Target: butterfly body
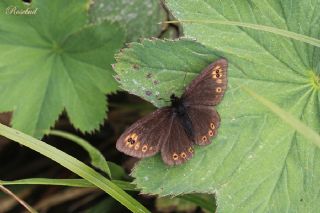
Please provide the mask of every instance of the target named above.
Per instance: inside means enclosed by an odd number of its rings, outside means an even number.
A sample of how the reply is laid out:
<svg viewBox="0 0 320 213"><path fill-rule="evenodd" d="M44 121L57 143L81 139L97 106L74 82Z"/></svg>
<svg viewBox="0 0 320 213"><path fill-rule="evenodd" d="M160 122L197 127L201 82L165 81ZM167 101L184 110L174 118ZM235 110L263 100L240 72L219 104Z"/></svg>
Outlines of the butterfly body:
<svg viewBox="0 0 320 213"><path fill-rule="evenodd" d="M217 135L217 130L220 125L220 116L214 107L221 101L227 87L227 61L224 59L219 59L205 68L189 85L185 90L181 97L177 97L173 93L170 97L171 105L166 107L161 108L146 116L136 122L127 129L119 138L116 145L117 149L131 156L141 158L153 156L160 151L164 162L169 165L178 165L183 163L192 158L194 154L194 145L207 145L211 143L211 139Z"/></svg>
<svg viewBox="0 0 320 213"><path fill-rule="evenodd" d="M173 93L170 97L171 102L171 106L173 110L173 116L176 116L180 123L184 129L185 133L187 134L190 139L190 140L194 141L194 132L192 122L188 114L186 106L184 104L183 98L180 98L174 95Z"/></svg>

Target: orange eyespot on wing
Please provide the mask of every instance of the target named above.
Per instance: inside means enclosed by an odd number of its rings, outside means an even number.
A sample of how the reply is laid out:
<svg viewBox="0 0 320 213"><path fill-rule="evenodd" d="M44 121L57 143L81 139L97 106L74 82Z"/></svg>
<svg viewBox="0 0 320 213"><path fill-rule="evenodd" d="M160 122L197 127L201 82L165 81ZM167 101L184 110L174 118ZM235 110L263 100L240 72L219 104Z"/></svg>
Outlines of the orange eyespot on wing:
<svg viewBox="0 0 320 213"><path fill-rule="evenodd" d="M188 114L193 124L195 135L195 143L199 145L205 145L210 144L213 137L217 134L217 130L220 124L220 119L219 115L215 109L213 108L215 107L207 106L192 106L187 109Z"/></svg>
<svg viewBox="0 0 320 213"><path fill-rule="evenodd" d="M223 59L219 59L205 68L198 77L194 79L191 83L186 89L185 93L183 94L183 98L185 101L185 105L190 106L195 105L200 106L198 105L207 106L214 106L218 104L222 99L227 88L227 69L228 65L227 60Z"/></svg>
<svg viewBox="0 0 320 213"><path fill-rule="evenodd" d="M126 154L131 156L140 158L147 157L151 156L157 153L160 149L163 141L166 140L167 134L167 128L170 124L170 110L167 108L162 108L143 118L139 120L131 126L121 135L117 141L116 146L118 150Z"/></svg>
<svg viewBox="0 0 320 213"><path fill-rule="evenodd" d="M170 130L169 136L168 139L163 145L161 149L161 155L164 162L169 165L178 165L183 163L187 161L193 157L194 153L192 140L188 137L183 128L177 117L176 116L173 120Z"/></svg>
<svg viewBox="0 0 320 213"><path fill-rule="evenodd" d="M148 145L144 145L141 150L144 154L148 149Z"/></svg>
<svg viewBox="0 0 320 213"><path fill-rule="evenodd" d="M214 66L212 70L212 77L213 79L217 79L217 80L222 78L224 70L223 70L221 65L217 64L219 65Z"/></svg>
<svg viewBox="0 0 320 213"><path fill-rule="evenodd" d="M205 68L190 84L180 98L172 94L170 98L172 103L170 107L165 107L157 110L151 114L137 121L124 132L117 141L116 145L118 150L128 155L140 158L148 157L153 155L160 151L163 161L168 165L178 165L184 163L192 158L195 153L193 148L194 144L201 145L211 144L212 138L216 136L220 123L220 118L214 106L220 103L227 88L227 70L228 64L226 59L219 59ZM147 79L152 76L147 75Z"/></svg>
<svg viewBox="0 0 320 213"><path fill-rule="evenodd" d="M222 88L221 87L217 87L216 89L216 93L221 93L222 92Z"/></svg>
<svg viewBox="0 0 320 213"><path fill-rule="evenodd" d="M177 161L179 158L178 154L174 153L172 156L172 159L175 161Z"/></svg>

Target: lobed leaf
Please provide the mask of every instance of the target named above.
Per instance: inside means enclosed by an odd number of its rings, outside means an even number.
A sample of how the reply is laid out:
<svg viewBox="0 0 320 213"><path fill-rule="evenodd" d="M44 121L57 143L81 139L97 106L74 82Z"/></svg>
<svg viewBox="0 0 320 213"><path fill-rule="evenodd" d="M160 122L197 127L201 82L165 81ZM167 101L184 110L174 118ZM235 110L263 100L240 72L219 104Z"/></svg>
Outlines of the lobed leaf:
<svg viewBox="0 0 320 213"><path fill-rule="evenodd" d="M117 85L113 78L113 72L110 65L113 61L113 53L120 48L124 39L124 34L118 24L105 21L97 25L88 25L86 13L88 0L75 0L67 1L59 0L53 1L47 0L31 2L30 7L37 10L36 15L11 15L4 12L9 7L15 7L21 9L27 7L19 1L14 2L7 0L0 2L0 89L0 100L0 111L14 111L12 121L13 127L40 138L43 134L43 130L49 129L58 118L59 114L65 109L71 122L77 128L84 132L92 131L98 128L106 117L107 105L105 94L117 90Z"/></svg>
<svg viewBox="0 0 320 213"><path fill-rule="evenodd" d="M231 21L266 26L308 37L318 41L320 28L316 23L320 18L319 1L277 0L264 1L168 0L167 5L174 15L182 21L186 37L196 38L198 43L190 41L145 41L141 44L133 44L118 55L116 69L122 88L142 97L159 107L169 104L165 102L171 93L181 94L185 85L208 64L219 57L225 57L229 60L228 89L222 102L217 108L222 120L218 135L209 146L197 148L194 158L184 165L173 167L165 166L159 156L142 160L135 168L133 175L136 179L135 183L142 189L143 193L164 195L177 195L196 192L205 193L216 193L218 212L318 212L320 200L320 170L316 163L320 160L319 149L276 115L263 106L253 97L239 88L248 87L293 116L317 132L320 133L319 102L319 64L320 48L316 46L269 32L231 25L204 23L196 20ZM183 20L192 20L197 23L184 23ZM303 129L299 132L306 134L309 130Z"/></svg>

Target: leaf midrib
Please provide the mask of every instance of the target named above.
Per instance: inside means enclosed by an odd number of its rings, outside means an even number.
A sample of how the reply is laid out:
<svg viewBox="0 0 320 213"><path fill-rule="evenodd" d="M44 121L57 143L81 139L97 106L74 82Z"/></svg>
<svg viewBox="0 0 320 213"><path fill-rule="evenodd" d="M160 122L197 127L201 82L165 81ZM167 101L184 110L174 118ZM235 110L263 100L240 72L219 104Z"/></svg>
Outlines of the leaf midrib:
<svg viewBox="0 0 320 213"><path fill-rule="evenodd" d="M297 48L292 39L289 39L298 56L299 56L300 62L302 64L306 67L307 67L306 63L305 65L304 62L300 54L300 51L297 50ZM283 17L286 17L284 18L284 22L286 26L286 29L289 30L289 26L287 22L286 16L285 16L285 12L282 2L280 1L281 10L282 10Z"/></svg>
<svg viewBox="0 0 320 213"><path fill-rule="evenodd" d="M35 128L33 128L33 132L30 134L33 135L37 132L35 131L39 131L38 127L40 115L42 111L44 103L45 103L45 98L48 93L48 89L50 80L52 75L54 64L53 62L52 65L48 71L47 70L48 74L47 80L46 83L47 81L45 88L45 92L43 93L43 97L41 98L41 102L39 106L40 106L40 110L37 111L36 116L37 120L36 118ZM47 57L47 62L49 62L49 57Z"/></svg>
<svg viewBox="0 0 320 213"><path fill-rule="evenodd" d="M69 72L69 70L66 65L65 62L65 61L64 57L60 57L60 59L64 68L63 70L71 83L71 85L75 95L76 95L77 99L82 101L81 96L82 95L78 93L78 91L75 86L76 85ZM87 116L82 116L81 118L86 120L87 123L90 123ZM67 109L66 104L65 102L64 104L63 104L66 109ZM77 125L78 124L74 123L75 127L77 127ZM79 109L82 111L82 110L81 106Z"/></svg>
<svg viewBox="0 0 320 213"><path fill-rule="evenodd" d="M292 151L294 139L298 133L295 129L292 135L292 140L291 138L289 149L287 150L286 157L284 159L281 170L278 171L280 171L274 186L270 194L268 199L268 203L270 203L272 197L276 188L279 183L279 181L283 174L284 170L287 166L286 164L287 158L290 152L291 149ZM298 117L300 121L301 119L302 121L302 117L305 111L306 107L308 104L312 95L310 92L309 97L307 97L304 105L301 109L301 111ZM292 109L294 107L293 105Z"/></svg>

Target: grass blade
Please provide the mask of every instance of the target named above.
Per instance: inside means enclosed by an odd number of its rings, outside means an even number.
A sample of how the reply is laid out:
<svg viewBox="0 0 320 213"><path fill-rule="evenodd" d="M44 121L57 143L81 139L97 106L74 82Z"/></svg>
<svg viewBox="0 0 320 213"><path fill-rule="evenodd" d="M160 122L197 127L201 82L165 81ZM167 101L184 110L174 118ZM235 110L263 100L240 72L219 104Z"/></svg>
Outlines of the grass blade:
<svg viewBox="0 0 320 213"><path fill-rule="evenodd" d="M12 192L8 189L5 187L1 185L0 186L0 190L4 192L5 193L10 196L23 206L25 209L31 213L36 213L38 212L34 209L28 204L26 202L22 200Z"/></svg>
<svg viewBox="0 0 320 213"><path fill-rule="evenodd" d="M317 47L320 47L320 40L315 38L300 34L286 30L276 28L268 26L255 24L239 22L231 21L211 20L181 20L177 21L166 21L162 23L189 23L210 24L215 24L228 25L242 27L263 31L279 35L299 41L310 44Z"/></svg>
<svg viewBox="0 0 320 213"><path fill-rule="evenodd" d="M6 126L0 123L0 135L17 142L51 159L83 178L90 182L107 193L129 209L133 212L149 212L146 208L124 191L115 184L91 168L75 158L69 155L54 147L34 138L19 131Z"/></svg>
<svg viewBox="0 0 320 213"><path fill-rule="evenodd" d="M32 178L28 179L25 179L9 181L4 181L0 180L0 185L55 185L59 186L80 187L95 187L93 184L84 179L60 179L40 178ZM112 180L112 182L122 189L124 190L131 191L139 191L134 184L131 183L126 181L116 180Z"/></svg>
<svg viewBox="0 0 320 213"><path fill-rule="evenodd" d="M282 109L278 106L272 102L254 92L254 91L248 88L249 87L242 86L243 91L244 90L251 96L257 100L275 114L292 127L298 132L306 138L308 139L320 148L320 135L319 135L312 129L289 113Z"/></svg>
<svg viewBox="0 0 320 213"><path fill-rule="evenodd" d="M101 152L93 146L87 141L79 137L69 133L57 130L50 130L44 133L48 135L58 136L74 142L79 145L88 152L89 155L91 160L91 164L95 167L103 171L104 172L111 178L111 172L107 162Z"/></svg>

